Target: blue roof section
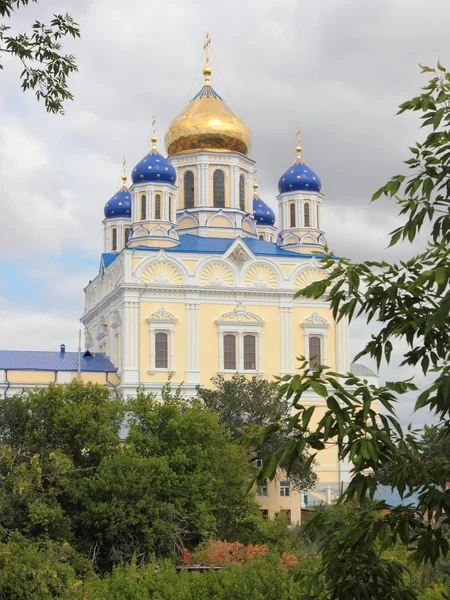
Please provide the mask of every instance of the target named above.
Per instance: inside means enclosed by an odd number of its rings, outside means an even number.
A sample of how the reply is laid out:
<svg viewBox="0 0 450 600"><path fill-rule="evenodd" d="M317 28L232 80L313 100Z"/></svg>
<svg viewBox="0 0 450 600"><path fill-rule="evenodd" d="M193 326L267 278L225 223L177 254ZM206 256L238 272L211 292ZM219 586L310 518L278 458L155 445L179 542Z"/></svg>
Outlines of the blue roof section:
<svg viewBox="0 0 450 600"><path fill-rule="evenodd" d="M57 371L69 371L76 372L78 369L78 352L65 352L27 351L18 351L0 350L0 369L16 370ZM82 356L81 361L81 370L84 372L116 372L117 370L109 360L103 353L96 353L90 356Z"/></svg>
<svg viewBox="0 0 450 600"><path fill-rule="evenodd" d="M407 491L402 499L397 489L389 486L385 486L379 485L376 490L374 497L375 501L379 502L384 501L389 507L394 508L411 505L415 507L419 505L419 492L412 493L409 495L405 495L409 493Z"/></svg>
<svg viewBox="0 0 450 600"><path fill-rule="evenodd" d="M284 257L307 258L313 257L320 258L324 256L324 254L301 253L293 252L279 248L276 243L269 242L262 240L251 238L243 238L244 242L255 255L277 256Z"/></svg>
<svg viewBox="0 0 450 600"><path fill-rule="evenodd" d="M105 268L111 264L119 254L120 253L102 253L102 261Z"/></svg>
<svg viewBox="0 0 450 600"><path fill-rule="evenodd" d="M197 236L190 234L183 234L179 236L180 244L176 247L164 249L166 253L193 253L216 254L224 254L237 238L232 239L228 238L209 238ZM256 256L272 256L302 258L309 258L313 257L320 258L324 254L304 254L293 252L278 248L277 243L267 242L262 240L250 238L240 238ZM143 246L139 246L135 249L153 251L158 251L162 248L151 248Z"/></svg>

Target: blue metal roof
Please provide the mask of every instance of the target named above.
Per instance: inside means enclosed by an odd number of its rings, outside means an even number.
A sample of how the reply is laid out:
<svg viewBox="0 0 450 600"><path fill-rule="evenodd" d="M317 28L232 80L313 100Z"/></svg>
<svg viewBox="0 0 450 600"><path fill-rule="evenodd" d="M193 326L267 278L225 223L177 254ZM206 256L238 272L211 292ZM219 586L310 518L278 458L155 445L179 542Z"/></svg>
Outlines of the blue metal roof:
<svg viewBox="0 0 450 600"><path fill-rule="evenodd" d="M27 351L18 351L0 350L0 369L17 370L60 371L71 371L76 372L78 369L78 352L65 352ZM82 356L81 361L81 370L84 372L116 372L117 370L109 360L103 353L96 353L91 356Z"/></svg>
<svg viewBox="0 0 450 600"><path fill-rule="evenodd" d="M179 236L180 244L175 247L164 249L166 253L194 253L217 254L224 254L227 250L235 241L235 239L225 238L210 238L202 237L190 234L183 234ZM241 238L242 240L253 253L258 256L273 256L303 258L309 258L313 257L320 258L325 255L317 254L303 254L278 248L277 244L257 239L249 238ZM139 246L135 249L154 251L159 251L160 247L154 248Z"/></svg>
<svg viewBox="0 0 450 600"><path fill-rule="evenodd" d="M120 253L102 253L102 261L105 268L111 264L119 254Z"/></svg>
<svg viewBox="0 0 450 600"><path fill-rule="evenodd" d="M314 257L319 258L324 257L324 254L299 253L281 249L274 243L252 238L244 238L243 240L252 252L256 255L278 256L283 257L308 258Z"/></svg>

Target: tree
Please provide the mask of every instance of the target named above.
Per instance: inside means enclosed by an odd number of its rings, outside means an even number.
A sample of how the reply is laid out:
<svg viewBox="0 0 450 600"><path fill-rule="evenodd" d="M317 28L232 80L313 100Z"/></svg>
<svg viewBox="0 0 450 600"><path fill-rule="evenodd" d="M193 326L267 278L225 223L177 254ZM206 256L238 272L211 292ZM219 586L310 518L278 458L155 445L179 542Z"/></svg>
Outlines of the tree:
<svg viewBox="0 0 450 600"><path fill-rule="evenodd" d="M168 388L164 389L164 404L152 396L142 393L126 403L113 395L106 386L74 383L35 390L3 400L0 407L0 539L16 531L34 541L52 540L61 543L68 542L102 572L116 565L136 559L139 564L148 562L152 553L159 557L174 557L183 546L191 547L207 537L237 537L254 528L260 518L258 505L252 496L246 494L247 477L247 460L244 450L232 442L229 432L218 421L218 416L195 401L190 406ZM124 444L120 441L120 430L126 410L130 432Z"/></svg>
<svg viewBox="0 0 450 600"><path fill-rule="evenodd" d="M395 415L395 403L406 392L416 394L416 411L426 406L433 411L445 438L450 435L450 371L449 358L450 260L450 74L439 62L436 68L422 67L422 72L432 74L421 94L401 105L399 112L421 111L422 127L430 128L426 139L410 148L411 156L406 162L413 174L395 176L372 197L374 201L384 194L398 205L404 223L391 234L390 247L402 241L412 242L429 229L430 233L426 250L402 262L368 261L357 264L345 259L335 260L330 252L322 261L325 278L302 289L297 294L309 298L328 297L336 321L346 316L351 321L356 315L379 322L379 329L354 360L366 355L374 358L379 366L383 360L389 363L393 350L403 353L401 366L413 366L430 375L426 388L420 392L410 379L390 382L378 388L350 374L337 374L322 366L311 372L306 361L301 364L301 373L279 381L279 391L289 399L296 413L287 421L281 419L247 441L264 443L283 427L293 432L294 440L279 449L263 467L258 480L274 476L277 465L282 461L294 464L307 445L317 451L333 441L337 446L339 459L352 462L351 482L339 499L340 503L356 501L362 508L352 513L342 528L333 531L324 512L313 519L326 538L322 545L321 566L310 581L310 598L319 593L326 599L351 600L360 598L409 600L418 596L404 579L405 566L386 557L385 551L399 541L410 549L412 558L420 565L447 555L449 546L445 531L450 518L450 492L445 488L450 475L450 462L446 459L422 461L416 432L403 432ZM391 466L392 483L405 498L405 505L386 513L386 506L380 503L374 509L365 506L366 497L372 498L377 485L377 473L387 465ZM328 411L309 432L315 407L306 409L302 404L302 396L309 388L325 399ZM408 490L419 493L419 510L407 505ZM381 403L385 413L378 416L374 401Z"/></svg>
<svg viewBox="0 0 450 600"><path fill-rule="evenodd" d="M288 419L290 408L289 403L279 397L277 389L266 380L253 377L249 379L244 376L236 374L230 379L226 379L221 376L211 378L215 389L197 388L198 396L206 407L220 415L219 421L228 428L234 440L240 439L244 432L249 432L252 428L267 426L279 416L283 419ZM315 488L317 477L311 468L305 469L304 464L309 460L306 452L301 458L290 470L290 476L293 486L300 491ZM274 435L267 442L259 446L258 454L253 458L269 456L289 441L289 434L281 431ZM281 468L286 466L283 462Z"/></svg>
<svg viewBox="0 0 450 600"><path fill-rule="evenodd" d="M74 99L69 90L67 81L70 74L78 70L74 56L69 54L63 54L61 40L68 35L74 38L81 37L78 25L70 15L55 14L49 26L37 21L33 22L31 34L25 33L10 35L11 27L4 23L0 23L0 53L8 54L17 58L21 61L23 68L21 73L22 87L24 91L30 89L35 90L35 94L38 100L43 99L47 112L63 114L63 101ZM10 19L15 9L26 6L32 2L37 3L38 0L0 0L0 17ZM0 61L0 71L4 67Z"/></svg>

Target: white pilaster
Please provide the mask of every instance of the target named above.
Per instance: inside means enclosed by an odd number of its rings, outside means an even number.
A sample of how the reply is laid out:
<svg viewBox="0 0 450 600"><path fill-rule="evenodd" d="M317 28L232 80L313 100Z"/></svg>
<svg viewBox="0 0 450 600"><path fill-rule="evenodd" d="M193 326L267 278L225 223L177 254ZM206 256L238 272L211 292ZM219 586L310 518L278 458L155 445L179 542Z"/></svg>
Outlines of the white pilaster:
<svg viewBox="0 0 450 600"><path fill-rule="evenodd" d="M293 315L292 307L288 306L280 306L280 344L281 366L281 375L292 374L293 372L293 341L292 328L293 324L292 313Z"/></svg>
<svg viewBox="0 0 450 600"><path fill-rule="evenodd" d="M335 335L335 339L336 371L340 373L347 373L350 369L348 342L349 333L348 330L348 320L345 316L336 324Z"/></svg>
<svg viewBox="0 0 450 600"><path fill-rule="evenodd" d="M186 382L192 384L200 384L200 377L199 350L200 344L199 321L199 304L187 302L186 307Z"/></svg>
<svg viewBox="0 0 450 600"><path fill-rule="evenodd" d="M122 355L123 359L122 382L125 385L139 385L139 347L140 343L139 336L139 299L136 293L135 297L130 295L123 303L122 324L122 331L126 334L122 336Z"/></svg>

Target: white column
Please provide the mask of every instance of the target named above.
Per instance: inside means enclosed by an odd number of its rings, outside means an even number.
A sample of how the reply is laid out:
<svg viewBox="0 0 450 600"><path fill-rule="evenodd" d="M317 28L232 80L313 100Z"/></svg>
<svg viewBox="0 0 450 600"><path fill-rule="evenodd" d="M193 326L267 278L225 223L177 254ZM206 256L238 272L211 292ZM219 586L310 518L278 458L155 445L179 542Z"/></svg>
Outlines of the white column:
<svg viewBox="0 0 450 600"><path fill-rule="evenodd" d="M199 345L200 347L199 321L199 307L198 303L187 303L186 308L186 383L196 384L200 384Z"/></svg>
<svg viewBox="0 0 450 600"><path fill-rule="evenodd" d="M292 374L293 372L293 352L292 317L292 307L288 306L280 306L280 337L281 375Z"/></svg>
<svg viewBox="0 0 450 600"><path fill-rule="evenodd" d="M122 379L122 384L135 386L139 386L139 345L140 341L139 330L139 302L137 296L125 300L123 304L122 327L122 356L123 360Z"/></svg>
<svg viewBox="0 0 450 600"><path fill-rule="evenodd" d="M199 199L199 206L204 207L208 206L208 164L204 163L199 165L198 189Z"/></svg>
<svg viewBox="0 0 450 600"><path fill-rule="evenodd" d="M348 319L344 316L335 326L335 341L336 367L337 372L344 373L348 372L350 368L348 344L349 331L348 328Z"/></svg>

